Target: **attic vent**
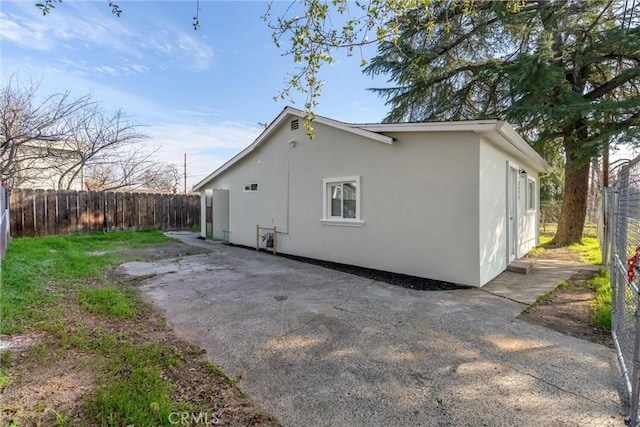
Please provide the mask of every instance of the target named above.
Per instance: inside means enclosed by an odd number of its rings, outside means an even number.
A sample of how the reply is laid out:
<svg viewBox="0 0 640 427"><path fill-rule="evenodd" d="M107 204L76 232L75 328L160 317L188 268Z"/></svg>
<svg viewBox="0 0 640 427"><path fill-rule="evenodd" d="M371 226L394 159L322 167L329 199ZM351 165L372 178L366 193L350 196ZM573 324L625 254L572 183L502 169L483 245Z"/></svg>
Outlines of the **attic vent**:
<svg viewBox="0 0 640 427"><path fill-rule="evenodd" d="M299 127L299 119L296 119L291 121L291 130L297 130Z"/></svg>

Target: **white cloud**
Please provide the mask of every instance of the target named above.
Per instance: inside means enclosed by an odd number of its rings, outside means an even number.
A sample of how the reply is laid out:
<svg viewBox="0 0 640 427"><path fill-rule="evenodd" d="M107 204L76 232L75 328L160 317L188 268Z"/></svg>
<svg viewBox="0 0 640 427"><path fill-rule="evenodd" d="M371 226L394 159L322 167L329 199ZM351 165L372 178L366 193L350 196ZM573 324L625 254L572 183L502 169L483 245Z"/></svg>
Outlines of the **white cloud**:
<svg viewBox="0 0 640 427"><path fill-rule="evenodd" d="M189 35L183 33L178 36L177 45L184 55L191 57L192 61L189 67L197 71L207 69L212 64L214 53L212 48L199 40Z"/></svg>
<svg viewBox="0 0 640 427"><path fill-rule="evenodd" d="M246 123L227 122L212 124L201 124L197 125L191 124L172 123L155 125L149 125L143 132L164 145L168 145L167 149L182 151L186 148L195 153L204 153L211 150L227 149L240 150L249 145L259 134L262 130L260 127Z"/></svg>
<svg viewBox="0 0 640 427"><path fill-rule="evenodd" d="M119 75L118 70L112 67L103 65L98 65L100 66L93 66L91 67L91 71L98 73L108 74L114 76Z"/></svg>
<svg viewBox="0 0 640 427"><path fill-rule="evenodd" d="M83 54L88 57L101 58L102 62L123 59L127 62L134 63L139 67L123 69L114 63L90 65L100 67L111 67L114 72L146 72L152 68L171 68L186 69L198 71L206 69L213 65L214 50L204 39L187 33L184 28L172 27L171 24L156 17L135 14L133 6L127 10L127 17L118 18L111 15L108 8L93 2L64 2L55 10L45 16L30 2L6 2L0 15L0 39L3 43L14 44L22 50L56 53L49 62L56 62L56 57L73 51L75 56ZM99 68L97 72L106 72L105 68Z"/></svg>
<svg viewBox="0 0 640 427"><path fill-rule="evenodd" d="M127 68L132 71L135 72L141 73L145 73L149 71L148 67L144 66L145 65L138 64L132 63L134 64L129 64Z"/></svg>
<svg viewBox="0 0 640 427"><path fill-rule="evenodd" d="M201 118L206 117L215 117L220 115L220 111L210 107L204 106L198 106L200 107L195 107L191 109L180 109L175 111L175 113L184 116L188 118L199 117Z"/></svg>

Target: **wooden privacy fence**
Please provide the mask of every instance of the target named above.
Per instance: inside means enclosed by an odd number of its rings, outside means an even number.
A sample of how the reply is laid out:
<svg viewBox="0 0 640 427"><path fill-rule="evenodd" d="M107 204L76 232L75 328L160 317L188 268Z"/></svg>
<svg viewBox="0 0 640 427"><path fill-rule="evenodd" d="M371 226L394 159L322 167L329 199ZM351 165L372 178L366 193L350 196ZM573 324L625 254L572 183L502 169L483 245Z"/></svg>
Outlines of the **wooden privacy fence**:
<svg viewBox="0 0 640 427"><path fill-rule="evenodd" d="M16 237L39 236L98 231L133 230L148 228L157 228L164 231L173 230L182 230L200 226L200 195L85 191L63 191L14 189L10 195L10 208L11 236Z"/></svg>

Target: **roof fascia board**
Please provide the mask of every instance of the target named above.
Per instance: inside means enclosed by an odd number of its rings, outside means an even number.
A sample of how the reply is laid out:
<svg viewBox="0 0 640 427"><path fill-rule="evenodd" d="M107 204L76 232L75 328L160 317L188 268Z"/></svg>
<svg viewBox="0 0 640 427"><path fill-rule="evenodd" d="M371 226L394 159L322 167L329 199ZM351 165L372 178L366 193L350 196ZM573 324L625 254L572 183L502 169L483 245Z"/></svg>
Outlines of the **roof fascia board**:
<svg viewBox="0 0 640 427"><path fill-rule="evenodd" d="M329 126L351 133L381 142L388 144L393 144L394 140L393 138L385 135L380 134L375 131L363 128L364 127L351 125L345 123L322 117L317 117L312 121Z"/></svg>
<svg viewBox="0 0 640 427"><path fill-rule="evenodd" d="M482 121L465 121L443 122L402 123L386 124L372 124L352 125L373 132L431 132L454 131L483 131L494 130L497 124L497 120L484 120Z"/></svg>
<svg viewBox="0 0 640 427"><path fill-rule="evenodd" d="M504 150L534 165L538 172L550 173L552 169L544 159L528 144L517 133L506 121L490 120L478 120L472 121L434 122L410 123L380 124L375 124L353 125L364 129L376 132L437 132L460 131L471 131L484 137Z"/></svg>
<svg viewBox="0 0 640 427"><path fill-rule="evenodd" d="M553 169L533 148L518 134L508 122L504 121L498 121L497 132L506 139L517 149L528 158L533 161L543 169L538 172L551 173Z"/></svg>

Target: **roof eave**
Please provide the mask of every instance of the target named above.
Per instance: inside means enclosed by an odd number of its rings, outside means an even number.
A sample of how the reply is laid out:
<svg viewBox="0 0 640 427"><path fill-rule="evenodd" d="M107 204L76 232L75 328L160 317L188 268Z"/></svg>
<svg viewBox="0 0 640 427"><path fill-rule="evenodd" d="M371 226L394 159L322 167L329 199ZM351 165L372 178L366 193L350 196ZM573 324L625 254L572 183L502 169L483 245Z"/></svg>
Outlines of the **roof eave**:
<svg viewBox="0 0 640 427"><path fill-rule="evenodd" d="M538 172L547 174L552 172L553 168L532 148L513 128L507 121L499 121L496 126L496 130L501 136L509 141L509 143L519 151L536 166L538 167Z"/></svg>
<svg viewBox="0 0 640 427"><path fill-rule="evenodd" d="M506 121L500 121L493 119L488 120L462 121L440 122L433 122L382 124L373 124L353 125L364 129L376 132L402 133L403 132L431 132L470 131L482 136L491 141L495 144L523 159L535 167L537 172L542 173L549 173L553 170L550 165L524 140L518 134Z"/></svg>
<svg viewBox="0 0 640 427"><path fill-rule="evenodd" d="M210 181L218 176L228 169L234 164L250 153L264 143L269 137L280 125L287 117L292 116L303 118L305 117L304 113L300 110L290 107L285 107L283 110L251 144L202 180L193 186L193 191L198 191ZM383 143L389 144L393 144L394 138L349 125L345 123L319 116L316 116L313 121L314 122L332 127Z"/></svg>

